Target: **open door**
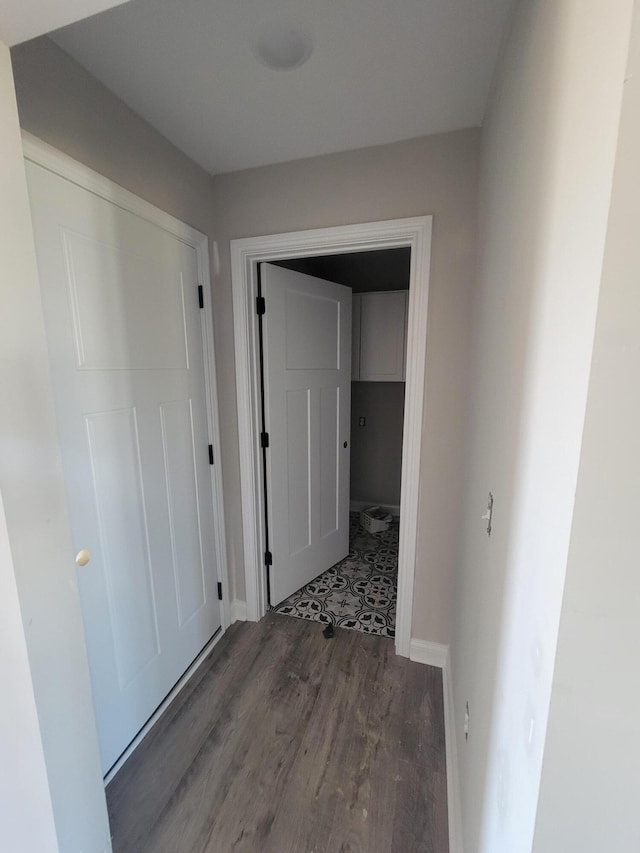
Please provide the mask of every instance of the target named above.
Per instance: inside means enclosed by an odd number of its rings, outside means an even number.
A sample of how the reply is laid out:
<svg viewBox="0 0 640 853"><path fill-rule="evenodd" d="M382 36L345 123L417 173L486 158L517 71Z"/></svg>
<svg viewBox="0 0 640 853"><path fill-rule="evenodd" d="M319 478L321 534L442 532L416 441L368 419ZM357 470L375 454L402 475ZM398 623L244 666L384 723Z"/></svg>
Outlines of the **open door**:
<svg viewBox="0 0 640 853"><path fill-rule="evenodd" d="M261 264L261 288L265 303L263 330L265 429L268 434L266 458L267 512L272 564L269 568L270 604L276 605L348 554L349 504L351 341L351 290L343 286L269 264Z"/></svg>

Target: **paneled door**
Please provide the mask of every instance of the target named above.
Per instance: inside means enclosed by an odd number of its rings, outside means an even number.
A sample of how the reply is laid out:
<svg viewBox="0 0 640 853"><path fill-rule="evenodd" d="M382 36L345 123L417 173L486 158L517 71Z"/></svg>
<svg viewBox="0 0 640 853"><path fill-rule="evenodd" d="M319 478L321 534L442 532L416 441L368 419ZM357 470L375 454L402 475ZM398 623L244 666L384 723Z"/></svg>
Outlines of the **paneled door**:
<svg viewBox="0 0 640 853"><path fill-rule="evenodd" d="M78 576L103 770L110 768L220 626L214 524L202 334L195 249L163 228L29 161L26 165L72 536L79 558Z"/></svg>
<svg viewBox="0 0 640 853"><path fill-rule="evenodd" d="M351 339L351 289L270 264L261 264L261 285L265 303L263 335L265 418L269 441L267 456L268 519L272 560L269 577L271 605L276 605L348 554L349 504Z"/></svg>

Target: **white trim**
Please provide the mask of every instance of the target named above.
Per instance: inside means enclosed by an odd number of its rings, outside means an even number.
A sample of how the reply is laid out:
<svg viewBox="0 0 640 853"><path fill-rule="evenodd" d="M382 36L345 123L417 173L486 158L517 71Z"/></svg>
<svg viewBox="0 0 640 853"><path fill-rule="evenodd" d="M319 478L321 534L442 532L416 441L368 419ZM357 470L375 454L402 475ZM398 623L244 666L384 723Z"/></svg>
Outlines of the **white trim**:
<svg viewBox="0 0 640 853"><path fill-rule="evenodd" d="M350 503L350 512L360 512L365 509L374 506L376 506L395 517L399 517L400 513L400 506L380 503L373 501L358 501L352 500Z"/></svg>
<svg viewBox="0 0 640 853"><path fill-rule="evenodd" d="M27 131L21 130L24 158L29 160L79 186L156 225L192 246L196 247L202 240L207 240L206 236L107 178L50 145Z"/></svg>
<svg viewBox="0 0 640 853"><path fill-rule="evenodd" d="M201 312L202 334L204 353L205 387L207 410L209 440L212 445L214 463L210 468L212 490L214 535L218 572L218 581L222 584L223 596L220 603L221 625L223 633L231 623L231 604L230 593L233 586L228 567L224 516L224 503L221 460L222 456L220 440L217 381L214 346L213 316L208 243L205 235L196 247L199 282L202 286L204 307Z"/></svg>
<svg viewBox="0 0 640 853"><path fill-rule="evenodd" d="M215 464L210 469L213 504L213 520L218 571L218 581L222 583L224 592L231 590L226 552L219 424L212 315L208 237L54 148L28 132L22 131L23 152L26 159L54 173L160 228L193 248L196 254L198 281L203 287L204 307L201 317L205 376L205 388L209 441L213 446ZM221 603L221 627L224 632L230 623L230 602L228 591Z"/></svg>
<svg viewBox="0 0 640 853"><path fill-rule="evenodd" d="M448 656L448 646L441 644L431 642L412 638L410 644L410 660L422 664L433 666L442 669L446 667Z"/></svg>
<svg viewBox="0 0 640 853"><path fill-rule="evenodd" d="M234 599L231 604L231 623L238 621L247 621L247 606L245 600Z"/></svg>
<svg viewBox="0 0 640 853"><path fill-rule="evenodd" d="M259 429L258 356L257 324L254 310L256 291L256 265L261 261L409 246L411 253L405 409L403 440L398 588L396 626L396 653L409 657L416 553L418 497L424 393L432 216L419 217L279 234L231 241L231 253L236 375L247 618L255 622L266 613L266 582L263 569L264 546L262 480L258 441Z"/></svg>
<svg viewBox="0 0 640 853"><path fill-rule="evenodd" d="M111 782L117 773L164 713L175 698L197 671L224 634L224 630L221 627L203 649L195 660L159 706L151 717L104 777L104 783L105 787Z"/></svg>
<svg viewBox="0 0 640 853"><path fill-rule="evenodd" d="M463 845L460 786L454 703L453 682L451 670L450 654L448 652L443 672L443 686L445 730L448 812L449 840L449 853L463 853Z"/></svg>

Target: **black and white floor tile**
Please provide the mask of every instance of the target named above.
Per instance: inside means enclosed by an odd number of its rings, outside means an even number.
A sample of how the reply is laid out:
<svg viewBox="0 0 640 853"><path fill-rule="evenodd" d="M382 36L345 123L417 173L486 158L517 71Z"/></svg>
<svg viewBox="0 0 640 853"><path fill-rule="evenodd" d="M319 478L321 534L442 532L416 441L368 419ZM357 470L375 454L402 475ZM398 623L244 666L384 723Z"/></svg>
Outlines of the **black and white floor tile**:
<svg viewBox="0 0 640 853"><path fill-rule="evenodd" d="M397 590L399 520L394 518L387 531L371 534L360 525L359 513L352 513L350 519L350 550L347 557L272 609L276 612L319 622L385 636L394 637Z"/></svg>

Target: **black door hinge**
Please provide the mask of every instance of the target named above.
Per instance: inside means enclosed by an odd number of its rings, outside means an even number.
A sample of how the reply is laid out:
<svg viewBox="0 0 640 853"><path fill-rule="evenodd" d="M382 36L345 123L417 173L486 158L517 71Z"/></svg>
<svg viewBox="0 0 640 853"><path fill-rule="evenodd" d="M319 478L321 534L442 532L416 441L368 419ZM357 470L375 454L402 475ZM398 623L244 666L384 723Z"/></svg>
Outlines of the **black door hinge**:
<svg viewBox="0 0 640 853"><path fill-rule="evenodd" d="M266 307L265 298L259 295L256 299L256 310L258 315L264 315L266 311Z"/></svg>
<svg viewBox="0 0 640 853"><path fill-rule="evenodd" d="M213 447L210 443L208 446L209 457L209 461L210 465L214 465L214 460Z"/></svg>
<svg viewBox="0 0 640 853"><path fill-rule="evenodd" d="M265 449L269 447L269 433L267 432L262 432L260 437L261 449Z"/></svg>
<svg viewBox="0 0 640 853"><path fill-rule="evenodd" d="M223 597L222 592L222 583L218 581L217 586L218 600L222 600Z"/></svg>
<svg viewBox="0 0 640 853"><path fill-rule="evenodd" d="M198 288L198 292L199 308L202 309L204 308L204 301L203 286L199 284Z"/></svg>
<svg viewBox="0 0 640 853"><path fill-rule="evenodd" d="M273 563L271 551L266 551L265 554L265 565L268 566L272 566Z"/></svg>

